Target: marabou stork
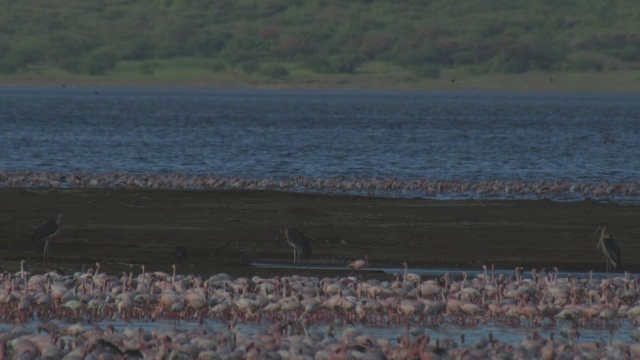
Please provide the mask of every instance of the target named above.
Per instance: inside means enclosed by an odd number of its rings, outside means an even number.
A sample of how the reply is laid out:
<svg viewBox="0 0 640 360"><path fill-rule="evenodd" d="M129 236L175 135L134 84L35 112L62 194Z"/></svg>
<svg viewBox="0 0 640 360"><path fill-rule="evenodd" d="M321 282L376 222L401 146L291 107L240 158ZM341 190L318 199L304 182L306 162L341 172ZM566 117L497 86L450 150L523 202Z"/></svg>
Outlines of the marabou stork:
<svg viewBox="0 0 640 360"><path fill-rule="evenodd" d="M597 245L597 249L600 249L603 253L606 259L606 265L607 273L609 273L611 266L615 272L620 271L622 267L621 258L621 252L616 242L610 234L606 230L606 225L603 224L598 227L594 233L595 236L600 230L600 235L599 240Z"/></svg>
<svg viewBox="0 0 640 360"><path fill-rule="evenodd" d="M57 219L52 219L42 224L37 228L33 234L30 239L31 242L38 241L42 239L46 239L46 240L43 252L44 254L43 261L47 263L49 251L49 240L56 235L57 235L60 229L62 222L63 215L62 212L58 211Z"/></svg>
<svg viewBox="0 0 640 360"><path fill-rule="evenodd" d="M310 243L311 239L296 228L289 225L285 225L283 230L288 244L293 247L293 263L295 268L296 263L296 259L299 259L301 254L305 258L310 258L312 255L312 251Z"/></svg>

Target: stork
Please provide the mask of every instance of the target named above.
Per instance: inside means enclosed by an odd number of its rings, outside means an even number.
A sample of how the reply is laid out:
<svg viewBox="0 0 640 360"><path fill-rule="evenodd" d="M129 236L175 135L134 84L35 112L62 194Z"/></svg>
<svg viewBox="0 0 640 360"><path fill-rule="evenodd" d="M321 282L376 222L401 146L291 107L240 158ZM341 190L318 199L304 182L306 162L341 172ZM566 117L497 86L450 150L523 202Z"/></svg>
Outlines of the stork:
<svg viewBox="0 0 640 360"><path fill-rule="evenodd" d="M186 246L179 245L174 247L174 250L173 255L179 265L183 265L183 264L186 259L188 254L188 250Z"/></svg>
<svg viewBox="0 0 640 360"><path fill-rule="evenodd" d="M41 240L46 238L46 240L43 252L44 254L43 261L47 263L49 251L49 240L53 237L58 234L62 224L63 213L59 211L56 219L52 219L40 225L35 231L31 237L30 241L32 242Z"/></svg>
<svg viewBox="0 0 640 360"><path fill-rule="evenodd" d="M311 239L296 228L289 225L285 225L283 230L288 244L293 247L293 263L295 268L296 263L296 259L299 259L301 254L305 258L310 258L312 255L312 250L310 245Z"/></svg>
<svg viewBox="0 0 640 360"><path fill-rule="evenodd" d="M602 251L606 259L606 268L608 274L611 266L613 269L616 272L622 269L621 256L621 252L616 242L610 234L606 230L606 225L603 224L598 227L594 233L595 236L600 230L600 235L598 243L596 248Z"/></svg>

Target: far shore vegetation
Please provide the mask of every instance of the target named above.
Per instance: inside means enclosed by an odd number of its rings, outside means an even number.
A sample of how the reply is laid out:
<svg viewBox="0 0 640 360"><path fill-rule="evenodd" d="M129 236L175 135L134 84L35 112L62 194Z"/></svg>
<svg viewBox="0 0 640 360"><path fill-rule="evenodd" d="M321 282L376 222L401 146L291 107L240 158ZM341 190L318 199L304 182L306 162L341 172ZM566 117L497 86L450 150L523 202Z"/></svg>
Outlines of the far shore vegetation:
<svg viewBox="0 0 640 360"><path fill-rule="evenodd" d="M401 1L379 0L216 0L66 0L53 2L41 0L0 1L0 85L183 86L294 88L442 89L621 91L640 91L640 2L636 0L590 0L586 1L502 0L483 1L411 0Z"/></svg>

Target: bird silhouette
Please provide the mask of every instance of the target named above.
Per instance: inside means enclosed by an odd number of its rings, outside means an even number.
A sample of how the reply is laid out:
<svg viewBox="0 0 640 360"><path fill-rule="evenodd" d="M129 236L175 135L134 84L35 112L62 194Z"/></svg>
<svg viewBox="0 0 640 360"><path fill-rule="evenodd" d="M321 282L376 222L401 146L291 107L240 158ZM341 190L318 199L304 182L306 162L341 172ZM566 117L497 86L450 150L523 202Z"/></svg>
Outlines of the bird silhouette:
<svg viewBox="0 0 640 360"><path fill-rule="evenodd" d="M311 258L312 254L312 251L310 243L311 242L311 238L304 234L296 228L289 225L285 225L283 230L288 244L293 247L293 263L295 267L296 261L301 255L305 258Z"/></svg>
<svg viewBox="0 0 640 360"><path fill-rule="evenodd" d="M43 252L43 261L47 263L49 252L49 241L52 237L56 236L59 232L62 224L63 213L58 210L57 219L52 219L42 224L38 227L30 238L30 242L40 241L38 240L46 239L46 240Z"/></svg>
<svg viewBox="0 0 640 360"><path fill-rule="evenodd" d="M186 259L188 255L188 251L186 246L183 246L179 245L174 247L173 255L179 265L182 265Z"/></svg>
<svg viewBox="0 0 640 360"><path fill-rule="evenodd" d="M606 259L606 267L607 273L609 273L611 266L615 272L622 270L621 252L616 242L610 234L606 230L606 225L604 224L598 227L594 233L594 235L600 230L600 235L599 240L597 245L597 249L600 249L603 253Z"/></svg>

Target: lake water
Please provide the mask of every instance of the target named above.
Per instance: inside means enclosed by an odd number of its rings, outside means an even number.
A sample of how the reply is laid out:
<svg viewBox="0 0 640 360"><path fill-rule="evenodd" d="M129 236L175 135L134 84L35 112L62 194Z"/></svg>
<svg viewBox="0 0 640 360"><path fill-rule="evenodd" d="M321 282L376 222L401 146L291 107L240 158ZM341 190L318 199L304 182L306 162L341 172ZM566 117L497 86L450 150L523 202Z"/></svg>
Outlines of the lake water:
<svg viewBox="0 0 640 360"><path fill-rule="evenodd" d="M139 173L183 172L252 178L291 177L373 177L406 179L523 180L529 181L562 179L570 181L627 183L637 181L640 168L640 97L629 94L564 94L341 91L303 91L155 89L22 88L0 87L0 143L3 147L0 170L21 170L104 173L113 171Z"/></svg>
<svg viewBox="0 0 640 360"><path fill-rule="evenodd" d="M549 338L551 333L556 334L561 340L571 329L570 324L562 324L555 326L547 325L539 327L510 327L490 323L471 326L466 326L450 324L429 326L415 326L411 328L430 335L434 341L448 339L460 343L460 335L464 335L466 346L487 338L490 332L495 338L505 343L516 344L525 338L530 337L535 333L545 338ZM161 320L157 322L139 321L128 322L118 321L105 321L93 324L83 323L86 330L96 326L104 329L109 324L113 326L116 331L123 331L128 328L149 331L171 329L181 332L196 331L200 326L194 321L183 321L179 323L173 320ZM405 325L397 324L386 326L361 326L356 324L348 326L354 326L363 334L386 339L396 346L396 340L405 333ZM607 329L587 328L581 328L578 342L594 342L600 338L606 343L611 335ZM251 336L258 332L266 331L273 327L273 322L263 320L259 323L251 322L246 323L242 322L237 324L236 329ZM627 343L632 343L630 336L635 329L629 323L622 326L616 326L613 336L615 340ZM332 324L314 324L309 327L309 332L317 332L326 333L328 327L332 326L337 337L343 336L344 326L340 323ZM223 332L227 329L228 323L206 319L204 325L206 329L216 332ZM11 330L13 324L0 323L0 332L7 332ZM28 329L35 332L38 321L33 321L27 324ZM73 323L53 321L58 326L65 328Z"/></svg>

